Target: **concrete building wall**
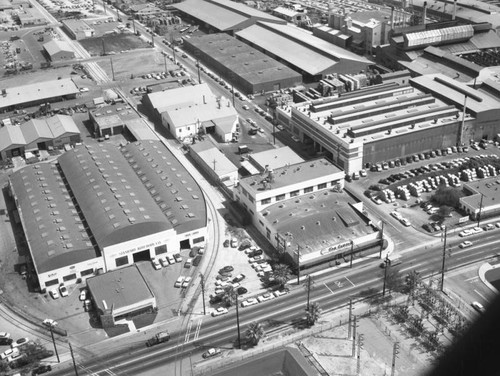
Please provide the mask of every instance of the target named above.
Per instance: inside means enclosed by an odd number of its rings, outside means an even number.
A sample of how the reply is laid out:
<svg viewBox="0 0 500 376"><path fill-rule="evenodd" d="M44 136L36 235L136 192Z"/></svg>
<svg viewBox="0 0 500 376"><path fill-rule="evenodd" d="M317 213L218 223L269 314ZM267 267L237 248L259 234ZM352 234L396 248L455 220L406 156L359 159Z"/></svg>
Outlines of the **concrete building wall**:
<svg viewBox="0 0 500 376"><path fill-rule="evenodd" d="M80 278L84 280L89 277L95 276L95 275L99 269L104 269L104 261L102 257L98 257L93 259L71 265L61 268L56 268L47 272L37 273L38 278L41 289L46 289L48 290L57 289L62 282L65 286L76 284L78 279ZM30 250L33 259L33 250Z"/></svg>

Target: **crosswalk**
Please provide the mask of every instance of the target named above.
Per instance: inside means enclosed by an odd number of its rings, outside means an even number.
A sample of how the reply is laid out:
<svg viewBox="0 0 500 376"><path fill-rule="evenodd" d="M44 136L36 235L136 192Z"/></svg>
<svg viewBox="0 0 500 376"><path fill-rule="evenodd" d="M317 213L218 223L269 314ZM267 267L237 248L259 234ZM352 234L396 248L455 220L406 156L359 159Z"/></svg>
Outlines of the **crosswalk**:
<svg viewBox="0 0 500 376"><path fill-rule="evenodd" d="M188 324L187 323L186 331L184 339L184 342L187 343L191 341L196 341L199 337L199 335L203 321L203 318L200 318L196 323L193 329L194 320L190 320Z"/></svg>

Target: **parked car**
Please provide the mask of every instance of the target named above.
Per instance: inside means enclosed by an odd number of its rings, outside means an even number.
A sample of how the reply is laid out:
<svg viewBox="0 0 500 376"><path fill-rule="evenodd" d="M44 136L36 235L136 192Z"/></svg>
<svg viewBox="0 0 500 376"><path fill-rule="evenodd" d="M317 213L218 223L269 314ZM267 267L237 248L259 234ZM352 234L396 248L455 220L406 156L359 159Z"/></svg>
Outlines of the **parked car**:
<svg viewBox="0 0 500 376"><path fill-rule="evenodd" d="M246 307L257 304L260 302L255 298L249 298L241 303L242 308L243 307Z"/></svg>
<svg viewBox="0 0 500 376"><path fill-rule="evenodd" d="M218 348L211 348L202 354L202 357L205 359L217 356L221 354L221 350Z"/></svg>
<svg viewBox="0 0 500 376"><path fill-rule="evenodd" d="M251 257L249 258L249 262L252 263L258 262L259 261L264 260L264 259L263 255L257 255L259 256Z"/></svg>
<svg viewBox="0 0 500 376"><path fill-rule="evenodd" d="M182 283L182 287L185 288L187 288L189 285L192 279L192 277L188 277L190 276L186 277Z"/></svg>
<svg viewBox="0 0 500 376"><path fill-rule="evenodd" d="M53 327L58 325L57 321L56 321L52 319L47 318L45 319L44 319L42 323L44 323L42 324L48 327Z"/></svg>
<svg viewBox="0 0 500 376"><path fill-rule="evenodd" d="M230 272L234 271L234 267L229 265L227 266L225 266L219 270L219 273L222 274L221 272Z"/></svg>
<svg viewBox="0 0 500 376"><path fill-rule="evenodd" d="M166 257L164 256L165 257L160 257L158 258L160 263L162 267L166 267L169 266L169 263Z"/></svg>
<svg viewBox="0 0 500 376"><path fill-rule="evenodd" d="M182 258L180 254L174 254L174 256L173 256L176 263L178 263L182 262Z"/></svg>
<svg viewBox="0 0 500 376"><path fill-rule="evenodd" d="M223 307L220 307L213 311L212 311L211 315L214 317L223 315L228 313L228 311L227 309Z"/></svg>
<svg viewBox="0 0 500 376"><path fill-rule="evenodd" d="M269 293L267 293L262 295L257 298L259 302L263 302L265 301L272 300L275 296Z"/></svg>
<svg viewBox="0 0 500 376"><path fill-rule="evenodd" d="M0 345L10 345L12 342L11 334L7 332L0 332Z"/></svg>
<svg viewBox="0 0 500 376"><path fill-rule="evenodd" d="M245 275L240 273L241 274L239 274L235 277L233 278L232 282L234 283L238 283L245 279L246 277Z"/></svg>
<svg viewBox="0 0 500 376"><path fill-rule="evenodd" d="M151 261L153 266L155 270L160 270L162 268L160 263L158 259L157 258L153 258Z"/></svg>
<svg viewBox="0 0 500 376"><path fill-rule="evenodd" d="M0 359L6 359L11 356L17 354L19 354L19 349L17 348L13 348L9 349L0 354Z"/></svg>
<svg viewBox="0 0 500 376"><path fill-rule="evenodd" d="M188 258L185 263L184 266L186 268L191 268L193 260L192 258Z"/></svg>
<svg viewBox="0 0 500 376"><path fill-rule="evenodd" d="M277 290L273 292L274 296L277 297L288 294L288 290Z"/></svg>
<svg viewBox="0 0 500 376"><path fill-rule="evenodd" d="M238 287L237 290L236 289L238 295L242 295L248 292L248 290L244 287Z"/></svg>
<svg viewBox="0 0 500 376"><path fill-rule="evenodd" d="M173 255L167 255L166 258L169 264L175 264L176 261Z"/></svg>
<svg viewBox="0 0 500 376"><path fill-rule="evenodd" d="M231 241L231 247L233 248L237 248L238 244L238 242L236 238L232 238Z"/></svg>
<svg viewBox="0 0 500 376"><path fill-rule="evenodd" d="M84 289L80 291L79 300L81 301L85 301L87 298L87 291L88 290Z"/></svg>
<svg viewBox="0 0 500 376"><path fill-rule="evenodd" d="M228 246L229 248L230 242L230 241L231 240L227 239L223 242L223 246L227 248Z"/></svg>
<svg viewBox="0 0 500 376"><path fill-rule="evenodd" d="M179 288L181 287L183 282L184 282L185 277L183 276L182 276L178 277L178 278L174 284L174 287Z"/></svg>
<svg viewBox="0 0 500 376"><path fill-rule="evenodd" d="M32 371L32 375L38 375L46 373L51 371L52 369L51 365L39 365L39 366L33 369Z"/></svg>
<svg viewBox="0 0 500 376"><path fill-rule="evenodd" d="M64 285L61 285L59 288L60 295L63 297L67 297L69 294L68 290L67 289Z"/></svg>
<svg viewBox="0 0 500 376"><path fill-rule="evenodd" d="M59 293L55 288L54 290L50 290L49 293L50 295L54 300L59 298L60 297Z"/></svg>
<svg viewBox="0 0 500 376"><path fill-rule="evenodd" d="M29 338L23 337L25 338L21 338L11 344L11 347L14 348L21 347L29 343Z"/></svg>

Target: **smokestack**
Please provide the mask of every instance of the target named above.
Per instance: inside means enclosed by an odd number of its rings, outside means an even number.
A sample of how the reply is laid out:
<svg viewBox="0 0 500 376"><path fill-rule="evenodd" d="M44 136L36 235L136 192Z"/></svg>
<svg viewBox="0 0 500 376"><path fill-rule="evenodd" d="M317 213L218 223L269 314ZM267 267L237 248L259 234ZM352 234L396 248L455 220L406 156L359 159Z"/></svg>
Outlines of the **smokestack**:
<svg viewBox="0 0 500 376"><path fill-rule="evenodd" d="M426 23L427 11L427 3L428 2L424 1L423 6L423 25L427 24Z"/></svg>
<svg viewBox="0 0 500 376"><path fill-rule="evenodd" d="M394 30L395 15L394 14L395 10L394 12L394 6L391 6L391 19L390 17L391 23L391 29Z"/></svg>
<svg viewBox="0 0 500 376"><path fill-rule="evenodd" d="M452 16L452 20L455 20L456 16L457 4L457 0L454 0L454 3Z"/></svg>

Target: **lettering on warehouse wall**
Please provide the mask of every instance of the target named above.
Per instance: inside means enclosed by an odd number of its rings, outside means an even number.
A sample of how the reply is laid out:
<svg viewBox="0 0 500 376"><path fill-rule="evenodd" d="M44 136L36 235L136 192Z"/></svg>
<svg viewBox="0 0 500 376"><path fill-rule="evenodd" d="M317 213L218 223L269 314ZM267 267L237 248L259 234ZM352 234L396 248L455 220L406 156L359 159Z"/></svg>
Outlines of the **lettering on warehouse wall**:
<svg viewBox="0 0 500 376"><path fill-rule="evenodd" d="M136 247L123 251L119 252L118 255L119 256L123 256L128 254L133 253L137 251L141 251L146 249L158 246L162 244L162 241L158 241L147 244L146 244Z"/></svg>
<svg viewBox="0 0 500 376"><path fill-rule="evenodd" d="M351 241L347 241L347 242L337 244L325 249L321 250L320 254L323 255L331 253L338 251L342 251L351 246Z"/></svg>

